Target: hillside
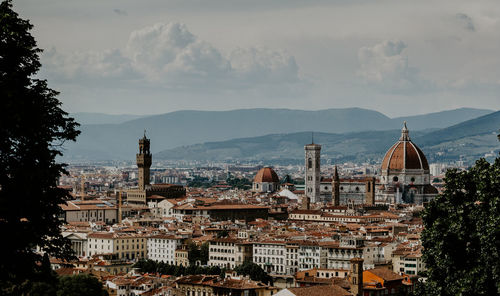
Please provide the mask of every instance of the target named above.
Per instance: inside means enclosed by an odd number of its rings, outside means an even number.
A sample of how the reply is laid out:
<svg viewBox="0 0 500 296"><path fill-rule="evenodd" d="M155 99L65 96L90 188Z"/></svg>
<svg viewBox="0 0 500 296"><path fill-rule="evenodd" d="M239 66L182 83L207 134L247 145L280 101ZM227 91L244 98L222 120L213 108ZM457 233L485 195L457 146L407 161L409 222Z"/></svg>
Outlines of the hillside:
<svg viewBox="0 0 500 296"><path fill-rule="evenodd" d="M304 145L311 142L311 132L302 132L301 133L279 134L272 134L260 137L242 138L219 142L211 142L180 147L163 151L154 155L155 159L184 160L210 160L214 161L229 160L242 160L285 161L302 160ZM410 131L410 136L415 143L420 146L431 162L435 161L456 160L460 159L462 154L462 160L474 160L494 150L498 151L500 147L496 136L500 123L500 111L447 128L434 131ZM379 161L387 149L400 137L400 130L392 130L388 131L374 131L342 134L320 133L314 133L315 142L322 145L322 157L336 162L349 161Z"/></svg>
<svg viewBox="0 0 500 296"><path fill-rule="evenodd" d="M401 128L402 118L392 119L376 111L356 108L332 109L312 111L281 109L252 109L225 111L180 111L159 115L143 117L118 124L90 124L81 126L82 133L78 138L76 143L67 143L63 161L131 160L136 152L137 139L143 135L145 128L152 141L152 153L181 146L186 146L205 142L224 141L237 138L257 137L272 134L279 134L311 131L337 134L361 132L368 130L381 131ZM409 126L418 126L422 129L439 128L452 125L458 118L465 119L475 118L477 114L488 114L491 110L467 109L459 109L448 111L409 117ZM435 126L437 117L440 125Z"/></svg>
<svg viewBox="0 0 500 296"><path fill-rule="evenodd" d="M109 114L99 113L80 112L78 113L71 113L70 115L78 122L83 125L92 124L119 124L128 121L140 118L146 116L140 115L123 114L117 115L113 115Z"/></svg>

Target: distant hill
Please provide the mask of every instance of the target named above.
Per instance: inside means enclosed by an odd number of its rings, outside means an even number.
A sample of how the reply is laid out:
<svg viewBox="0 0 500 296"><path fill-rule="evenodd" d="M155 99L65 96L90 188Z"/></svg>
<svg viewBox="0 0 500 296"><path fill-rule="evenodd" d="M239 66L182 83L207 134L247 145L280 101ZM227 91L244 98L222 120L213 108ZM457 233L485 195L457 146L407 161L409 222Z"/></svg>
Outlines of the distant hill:
<svg viewBox="0 0 500 296"><path fill-rule="evenodd" d="M257 137L235 139L227 141L206 143L179 147L163 151L153 155L157 159L182 160L208 160L212 161L231 160L245 160L282 161L302 160L304 145L311 142L311 132L302 132L301 133L275 134ZM415 143L423 149L430 161L441 161L460 158L463 154L467 160L476 159L493 150L499 151L500 145L496 137L500 124L500 111L491 114L446 128L435 131L410 131L410 136ZM400 130L391 130L387 131L373 131L341 134L321 133L314 133L315 142L322 145L322 157L336 162L349 161L379 161L383 155L392 144L397 141L400 135Z"/></svg>
<svg viewBox="0 0 500 296"><path fill-rule="evenodd" d="M85 124L80 127L82 132L75 143L67 143L63 161L133 160L137 149L137 141L143 134L146 128L148 136L151 140L153 153L177 147L207 142L224 141L239 138L255 137L273 134L279 134L314 131L318 132L339 134L361 132L369 130L380 131L396 129L400 128L403 120L407 119L409 127L414 131L419 130L447 127L461 121L493 112L491 110L469 109L460 109L416 116L392 119L376 111L358 108L348 108L311 111L280 109L249 109L226 111L179 111L159 115L142 117L117 124Z"/></svg>
<svg viewBox="0 0 500 296"><path fill-rule="evenodd" d="M125 114L115 115L100 113L96 113L80 112L78 113L71 113L70 115L78 122L85 125L90 124L117 124L136 119L146 116L142 115L137 115Z"/></svg>

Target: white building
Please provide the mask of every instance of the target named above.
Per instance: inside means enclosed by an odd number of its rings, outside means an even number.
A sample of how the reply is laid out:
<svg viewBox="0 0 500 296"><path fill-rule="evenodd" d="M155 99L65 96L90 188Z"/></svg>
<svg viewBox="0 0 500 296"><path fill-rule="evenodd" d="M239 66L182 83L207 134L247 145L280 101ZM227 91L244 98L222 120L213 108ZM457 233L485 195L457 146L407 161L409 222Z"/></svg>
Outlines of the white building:
<svg viewBox="0 0 500 296"><path fill-rule="evenodd" d="M173 265L175 264L175 252L178 247L182 245L182 238L177 236L164 234L159 234L147 238L147 257L152 260L159 261Z"/></svg>
<svg viewBox="0 0 500 296"><path fill-rule="evenodd" d="M285 242L274 241L270 242L253 242L253 262L257 264L262 268L269 274L284 275L287 273L286 266L286 257L287 251Z"/></svg>
<svg viewBox="0 0 500 296"><path fill-rule="evenodd" d="M227 238L218 238L210 241L209 246L209 255L208 266L218 266L222 268L228 268L233 269L237 266L242 265L246 260L251 260L252 252L252 244L237 239Z"/></svg>
<svg viewBox="0 0 500 296"><path fill-rule="evenodd" d="M309 242L303 241L305 242L300 242L299 247L299 254L298 258L299 264L299 270L304 270L316 268L326 268L326 260L322 260L324 258L326 259L326 248L324 251L317 242ZM321 265L322 261L324 261L325 265Z"/></svg>
<svg viewBox="0 0 500 296"><path fill-rule="evenodd" d="M133 233L100 232L94 232L87 235L88 256L99 255L111 255L117 259L137 259L146 258L147 254L146 238L144 235Z"/></svg>

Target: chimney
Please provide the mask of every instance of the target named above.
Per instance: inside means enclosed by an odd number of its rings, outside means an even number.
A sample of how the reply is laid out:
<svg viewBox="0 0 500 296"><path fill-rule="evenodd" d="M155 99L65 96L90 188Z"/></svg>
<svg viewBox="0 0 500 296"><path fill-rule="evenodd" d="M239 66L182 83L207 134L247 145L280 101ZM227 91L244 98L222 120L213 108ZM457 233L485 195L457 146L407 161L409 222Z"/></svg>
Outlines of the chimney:
<svg viewBox="0 0 500 296"><path fill-rule="evenodd" d="M350 261L350 286L351 290L350 291L353 295L358 296L362 296L363 294L363 259L361 258L352 258Z"/></svg>

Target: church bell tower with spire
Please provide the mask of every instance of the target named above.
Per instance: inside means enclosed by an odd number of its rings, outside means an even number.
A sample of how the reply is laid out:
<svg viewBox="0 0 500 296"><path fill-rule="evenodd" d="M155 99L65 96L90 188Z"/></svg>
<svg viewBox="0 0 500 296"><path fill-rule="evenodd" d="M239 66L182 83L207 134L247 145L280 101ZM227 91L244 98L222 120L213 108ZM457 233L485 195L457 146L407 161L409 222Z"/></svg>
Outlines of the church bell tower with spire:
<svg viewBox="0 0 500 296"><path fill-rule="evenodd" d="M144 190L146 186L150 184L150 168L152 161L152 156L150 152L150 140L146 136L146 131L144 131L144 135L142 139L139 139L139 152L136 156L136 160L138 168L138 173L139 179L138 186L140 190Z"/></svg>
<svg viewBox="0 0 500 296"><path fill-rule="evenodd" d="M312 143L304 146L305 152L305 195L309 198L310 202L314 203L320 201L320 159L321 145L314 144L314 139L312 136Z"/></svg>

